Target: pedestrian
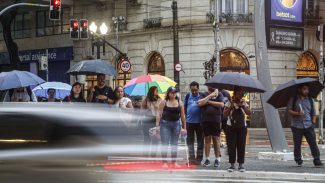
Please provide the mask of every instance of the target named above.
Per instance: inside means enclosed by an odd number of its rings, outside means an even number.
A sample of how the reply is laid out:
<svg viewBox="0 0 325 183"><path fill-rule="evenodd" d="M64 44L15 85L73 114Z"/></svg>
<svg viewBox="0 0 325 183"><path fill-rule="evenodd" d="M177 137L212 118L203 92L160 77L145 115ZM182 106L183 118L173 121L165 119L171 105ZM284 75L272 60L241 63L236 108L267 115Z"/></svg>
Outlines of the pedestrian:
<svg viewBox="0 0 325 183"><path fill-rule="evenodd" d="M150 149L145 150L148 155L151 156L156 156L156 152L158 145L158 139L152 138L150 137L149 130L155 127L156 125L156 119L158 112L159 104L161 100L158 94L158 88L155 86L151 86L153 87L150 87L146 97L143 101L141 106L144 113L144 118L142 122L143 131L144 139L144 145Z"/></svg>
<svg viewBox="0 0 325 183"><path fill-rule="evenodd" d="M199 83L198 83L194 81L190 84L190 91L189 93L185 95L184 102L184 107L186 116L186 120L187 124L186 123L187 131L187 138L186 140L188 148L189 160L190 164L200 165L203 159L203 152L204 142L203 133L201 125L201 110L199 104L198 106L198 101L203 97L203 93L199 92ZM194 149L195 136L196 138L197 145L196 156L195 155L195 147Z"/></svg>
<svg viewBox="0 0 325 183"><path fill-rule="evenodd" d="M47 98L43 101L46 102L60 102L60 100L56 98L56 90L53 88L49 88L47 91Z"/></svg>
<svg viewBox="0 0 325 183"><path fill-rule="evenodd" d="M225 136L226 140L226 146L227 144L227 124L228 118L223 115L223 111L222 114L222 126L221 128ZM231 97L229 92L226 90L222 89L220 92L222 93L224 100L224 102L225 104L230 101ZM224 146L222 143L221 146ZM225 108L224 106L223 110L224 112L224 108Z"/></svg>
<svg viewBox="0 0 325 183"><path fill-rule="evenodd" d="M3 102L37 102L37 99L35 95L29 87L22 87L18 88L12 89L6 91Z"/></svg>
<svg viewBox="0 0 325 183"><path fill-rule="evenodd" d="M133 109L132 100L125 96L125 95L123 87L119 86L117 86L114 91L114 95L113 106L117 108L124 109Z"/></svg>
<svg viewBox="0 0 325 183"><path fill-rule="evenodd" d="M65 97L63 100L63 102L83 102L83 103L87 101L84 98L84 96L82 90L82 84L78 82L75 82L72 86L72 88L70 92L70 95Z"/></svg>
<svg viewBox="0 0 325 183"><path fill-rule="evenodd" d="M310 147L311 152L314 159L313 162L315 167L319 167L324 166L320 159L320 152L316 142L315 130L316 116L316 111L314 101L309 95L309 87L307 84L303 84L298 87L297 94L288 101L287 108L288 112L291 122L291 127L293 135L294 145L294 157L298 167L302 167L303 163L301 152L301 145L303 136L305 137Z"/></svg>
<svg viewBox="0 0 325 183"><path fill-rule="evenodd" d="M168 87L165 99L160 102L159 107L158 114L156 120L156 126L161 128L160 129L161 141L163 146L162 148L163 168L168 168L167 160L168 146L171 145L171 153L172 163L175 169L181 166L176 163L177 153L178 141L180 133L185 134L186 132L186 121L184 107L183 103L179 99L177 95L177 90L173 87ZM180 118L182 123L182 127L180 124Z"/></svg>
<svg viewBox="0 0 325 183"><path fill-rule="evenodd" d="M210 166L211 163L210 160L211 138L213 143L214 149L215 158L214 167L219 167L220 165L220 159L219 161L220 155L219 156L220 150L220 141L221 125L222 107L224 107L223 98L222 94L217 89L211 88L213 87L208 87L208 92L204 94L203 98L198 101L200 108L201 106L202 114L202 127L204 135L204 141L205 157L206 159L203 165L204 167Z"/></svg>
<svg viewBox="0 0 325 183"><path fill-rule="evenodd" d="M229 162L231 165L228 171L231 172L235 171L236 153L237 155L237 162L239 163L238 170L241 172L245 172L244 164L245 156L245 151L247 131L246 115L250 115L251 111L248 105L244 99L244 91L239 87L235 87L234 92L232 99L225 104L224 116L228 118L227 125L228 150L229 158Z"/></svg>
<svg viewBox="0 0 325 183"><path fill-rule="evenodd" d="M97 77L97 86L92 87L89 89L88 102L97 103L104 103L113 104L114 94L112 88L106 85L105 80L105 75L103 74L98 74Z"/></svg>

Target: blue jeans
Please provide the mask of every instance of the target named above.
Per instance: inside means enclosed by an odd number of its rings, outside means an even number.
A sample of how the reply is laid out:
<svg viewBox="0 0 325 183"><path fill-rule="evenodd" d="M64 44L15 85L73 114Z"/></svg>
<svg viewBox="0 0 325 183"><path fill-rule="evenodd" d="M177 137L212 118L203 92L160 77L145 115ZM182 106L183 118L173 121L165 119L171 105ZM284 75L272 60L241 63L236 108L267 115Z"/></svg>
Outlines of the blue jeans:
<svg viewBox="0 0 325 183"><path fill-rule="evenodd" d="M172 162L176 162L177 155L177 151L178 141L180 133L181 126L180 125L180 121L168 121L162 120L160 125L160 129L161 141L163 146L161 154L162 154L163 162L167 162L167 157L168 149L167 151L169 144L171 147L171 154Z"/></svg>

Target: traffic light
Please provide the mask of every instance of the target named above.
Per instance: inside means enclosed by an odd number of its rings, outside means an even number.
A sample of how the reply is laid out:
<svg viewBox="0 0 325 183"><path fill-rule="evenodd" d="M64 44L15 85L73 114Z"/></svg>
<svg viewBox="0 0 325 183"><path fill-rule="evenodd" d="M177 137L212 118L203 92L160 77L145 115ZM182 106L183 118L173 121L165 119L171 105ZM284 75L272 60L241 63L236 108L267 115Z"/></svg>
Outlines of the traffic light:
<svg viewBox="0 0 325 183"><path fill-rule="evenodd" d="M60 20L61 8L61 0L50 0L50 9L49 16L50 20Z"/></svg>
<svg viewBox="0 0 325 183"><path fill-rule="evenodd" d="M89 33L88 35L89 30L89 26L88 21L87 19L80 19L80 30L79 28L80 32L80 38L81 40L88 39L89 37Z"/></svg>
<svg viewBox="0 0 325 183"><path fill-rule="evenodd" d="M70 38L74 40L78 40L79 38L79 21L76 19L71 19L70 22Z"/></svg>

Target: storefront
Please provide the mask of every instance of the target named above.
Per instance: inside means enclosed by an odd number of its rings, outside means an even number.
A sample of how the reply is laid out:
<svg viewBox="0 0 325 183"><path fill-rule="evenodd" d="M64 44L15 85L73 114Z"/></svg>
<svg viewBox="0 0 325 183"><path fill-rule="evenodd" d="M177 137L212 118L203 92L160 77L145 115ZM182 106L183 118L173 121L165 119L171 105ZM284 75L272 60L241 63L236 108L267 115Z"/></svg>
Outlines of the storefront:
<svg viewBox="0 0 325 183"><path fill-rule="evenodd" d="M73 58L73 47L61 47L59 48L51 48L45 49L29 50L19 51L19 55L21 62L21 70L26 70L38 75L46 81L46 71L40 71L38 67L39 65L39 61L42 56L48 56L48 81L53 81L64 82L70 84L70 77L66 73L70 67L70 63ZM2 71L11 71L9 57L8 53L0 53L0 64L2 67Z"/></svg>

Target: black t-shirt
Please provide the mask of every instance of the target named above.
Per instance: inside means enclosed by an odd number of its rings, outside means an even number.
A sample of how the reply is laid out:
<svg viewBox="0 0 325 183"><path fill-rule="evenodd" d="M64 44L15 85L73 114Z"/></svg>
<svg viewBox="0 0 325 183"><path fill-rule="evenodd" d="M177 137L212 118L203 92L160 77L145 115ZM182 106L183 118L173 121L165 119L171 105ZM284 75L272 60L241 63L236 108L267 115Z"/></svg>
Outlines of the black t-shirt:
<svg viewBox="0 0 325 183"><path fill-rule="evenodd" d="M114 100L114 95L113 91L111 87L105 86L102 88L100 88L97 86L94 87L95 90L92 101L94 103L108 103L106 102L108 101L104 100L97 99L97 96L102 95L104 95L110 99Z"/></svg>
<svg viewBox="0 0 325 183"><path fill-rule="evenodd" d="M221 121L222 113L222 109L221 107L217 107L210 105L206 105L201 108L202 113L202 121L205 122L216 122L220 123ZM224 102L224 100L223 95L219 92L218 96L216 97L211 98L210 101L219 102ZM206 93L205 92L202 98L208 97L207 96L210 94Z"/></svg>
<svg viewBox="0 0 325 183"><path fill-rule="evenodd" d="M63 102L85 102L87 101L83 98L78 98L67 96L63 99Z"/></svg>

